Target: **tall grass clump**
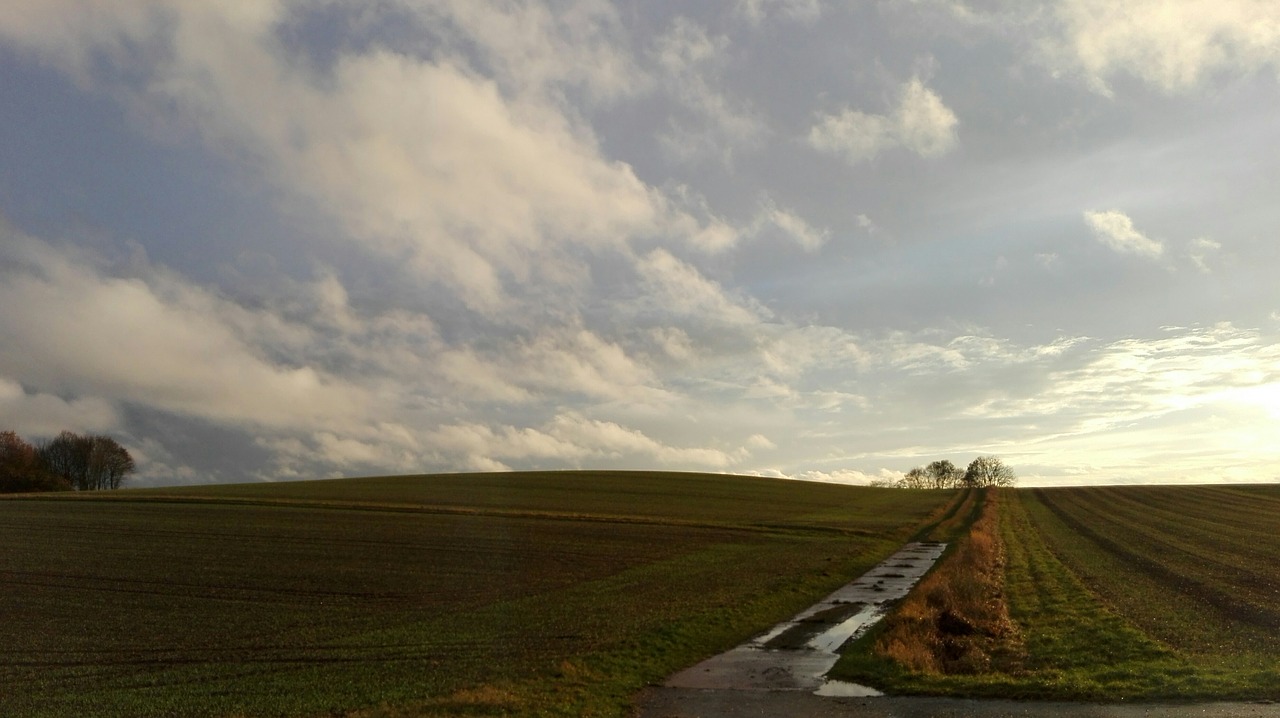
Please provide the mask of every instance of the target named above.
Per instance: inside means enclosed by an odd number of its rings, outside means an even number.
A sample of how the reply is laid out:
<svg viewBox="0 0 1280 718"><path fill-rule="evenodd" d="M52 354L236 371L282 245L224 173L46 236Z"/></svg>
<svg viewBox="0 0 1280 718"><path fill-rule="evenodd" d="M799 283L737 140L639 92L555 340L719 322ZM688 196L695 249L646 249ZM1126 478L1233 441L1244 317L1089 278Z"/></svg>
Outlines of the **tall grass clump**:
<svg viewBox="0 0 1280 718"><path fill-rule="evenodd" d="M921 582L888 618L875 644L875 654L892 660L912 672L934 675L969 675L996 672L1017 673L1023 652L1017 627L1010 619L1004 592L1005 549L998 530L998 507L1002 493L997 489L983 490L981 513L968 532L957 539L957 544L939 567L925 577Z"/></svg>

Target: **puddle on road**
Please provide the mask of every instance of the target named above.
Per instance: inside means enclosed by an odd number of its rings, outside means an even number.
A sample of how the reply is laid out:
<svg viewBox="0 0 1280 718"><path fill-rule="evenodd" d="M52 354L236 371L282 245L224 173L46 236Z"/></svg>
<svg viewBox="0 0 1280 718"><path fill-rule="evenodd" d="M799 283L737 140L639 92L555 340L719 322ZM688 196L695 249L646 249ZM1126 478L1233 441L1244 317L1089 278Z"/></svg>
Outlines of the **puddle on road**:
<svg viewBox="0 0 1280 718"><path fill-rule="evenodd" d="M670 687L775 691L780 690L806 691L825 696L862 697L881 695L877 690L864 686L826 679L825 674L836 664L841 646L861 635L884 615L889 605L903 597L939 558L947 546L943 542L909 543L858 579L836 591L822 601L746 643L674 675L665 684Z"/></svg>
<svg viewBox="0 0 1280 718"><path fill-rule="evenodd" d="M834 680L828 680L817 690L813 692L817 695L827 697L879 697L885 695L881 692L870 687L852 683Z"/></svg>

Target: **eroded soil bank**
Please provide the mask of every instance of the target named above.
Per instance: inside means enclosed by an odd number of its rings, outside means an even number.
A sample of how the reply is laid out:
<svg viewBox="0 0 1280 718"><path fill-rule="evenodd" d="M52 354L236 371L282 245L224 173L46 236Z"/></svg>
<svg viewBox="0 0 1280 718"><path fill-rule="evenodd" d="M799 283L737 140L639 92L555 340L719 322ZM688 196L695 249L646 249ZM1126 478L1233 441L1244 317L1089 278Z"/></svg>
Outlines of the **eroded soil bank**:
<svg viewBox="0 0 1280 718"><path fill-rule="evenodd" d="M891 604L903 598L944 552L946 545L938 542L910 543L859 578L798 615L744 644L674 675L665 684L671 688L733 690L740 691L795 691L837 696L866 696L879 694L871 688L826 680L825 675L838 661L840 647L861 634L882 617Z"/></svg>

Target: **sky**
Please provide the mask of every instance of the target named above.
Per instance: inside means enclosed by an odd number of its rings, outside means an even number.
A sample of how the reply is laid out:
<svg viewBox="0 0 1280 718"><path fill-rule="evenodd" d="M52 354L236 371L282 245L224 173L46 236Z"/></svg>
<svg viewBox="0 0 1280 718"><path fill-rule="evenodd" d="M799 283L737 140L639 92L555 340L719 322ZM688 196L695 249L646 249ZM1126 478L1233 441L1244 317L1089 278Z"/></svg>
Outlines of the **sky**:
<svg viewBox="0 0 1280 718"><path fill-rule="evenodd" d="M1280 422L1280 5L1270 0L970 0L727 0L693 3L664 0L8 0L0 5L0 426L35 441L65 430L111 434L139 464L134 486L452 471L627 468L724 472L855 483L889 479L931 460L999 455L1027 485L1276 481Z"/></svg>

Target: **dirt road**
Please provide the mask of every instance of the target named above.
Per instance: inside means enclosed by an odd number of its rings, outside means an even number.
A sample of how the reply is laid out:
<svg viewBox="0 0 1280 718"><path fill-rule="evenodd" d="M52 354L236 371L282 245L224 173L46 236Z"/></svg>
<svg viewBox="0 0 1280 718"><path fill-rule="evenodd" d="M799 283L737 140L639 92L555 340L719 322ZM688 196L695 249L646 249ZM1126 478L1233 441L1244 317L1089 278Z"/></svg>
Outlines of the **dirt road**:
<svg viewBox="0 0 1280 718"><path fill-rule="evenodd" d="M840 695L878 695L878 691L864 687L827 681L826 674L838 661L840 647L866 630L883 616L888 606L904 597L945 551L946 545L938 542L908 544L868 572L794 617L742 645L693 666L670 677L664 685L674 688L703 689L733 689L745 691L787 690L807 692L841 690Z"/></svg>

